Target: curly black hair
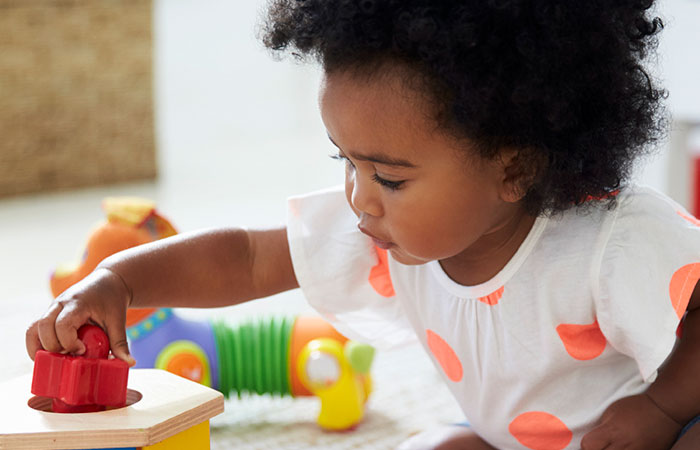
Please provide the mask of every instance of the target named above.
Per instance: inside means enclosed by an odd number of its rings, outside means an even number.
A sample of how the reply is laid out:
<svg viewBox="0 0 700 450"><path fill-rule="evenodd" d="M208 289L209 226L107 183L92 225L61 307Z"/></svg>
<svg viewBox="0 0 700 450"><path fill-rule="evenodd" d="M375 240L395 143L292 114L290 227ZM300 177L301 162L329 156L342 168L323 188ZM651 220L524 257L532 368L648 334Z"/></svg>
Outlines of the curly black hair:
<svg viewBox="0 0 700 450"><path fill-rule="evenodd" d="M608 195L621 188L630 175L637 157L648 152L667 130L664 109L665 90L658 87L642 63L656 49L658 32L663 28L662 20L652 15L653 0L295 0L271 0L262 31L263 44L275 52L287 50L300 59L311 57L321 63L325 72L367 70L368 74L387 63L401 63L418 75L427 94L434 100L438 125L455 136L472 140L481 157L494 158L504 146L519 149L518 160L532 176L522 203L531 214L539 215L562 211L593 198L615 197Z"/></svg>

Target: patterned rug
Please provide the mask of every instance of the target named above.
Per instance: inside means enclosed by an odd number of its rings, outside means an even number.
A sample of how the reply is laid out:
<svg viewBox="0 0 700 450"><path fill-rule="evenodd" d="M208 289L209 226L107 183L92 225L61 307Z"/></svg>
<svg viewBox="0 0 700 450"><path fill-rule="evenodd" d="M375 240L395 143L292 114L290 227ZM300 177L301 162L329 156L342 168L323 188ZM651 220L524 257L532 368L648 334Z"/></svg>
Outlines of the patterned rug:
<svg viewBox="0 0 700 450"><path fill-rule="evenodd" d="M224 413L211 421L212 450L240 448L253 449L351 449L355 448L380 449L394 448L401 442L413 434L435 426L463 421L463 417L456 403L420 347L406 347L396 350L377 353L373 367L374 391L368 402L365 418L355 430L344 432L327 432L318 427L315 422L321 402L315 397L296 398L261 396L247 396L240 399L233 397L227 400Z"/></svg>

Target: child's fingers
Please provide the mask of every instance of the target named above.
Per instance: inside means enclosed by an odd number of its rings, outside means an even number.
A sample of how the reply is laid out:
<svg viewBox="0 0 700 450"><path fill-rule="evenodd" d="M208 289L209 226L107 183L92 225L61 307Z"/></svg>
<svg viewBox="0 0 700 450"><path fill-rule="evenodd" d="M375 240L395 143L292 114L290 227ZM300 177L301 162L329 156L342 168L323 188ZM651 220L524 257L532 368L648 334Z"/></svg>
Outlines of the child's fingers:
<svg viewBox="0 0 700 450"><path fill-rule="evenodd" d="M67 352L73 354L80 355L84 353L86 349L84 343L77 337L77 330L90 319L90 313L83 310L77 310L72 302L64 306L55 318L55 328L56 336L62 348Z"/></svg>
<svg viewBox="0 0 700 450"><path fill-rule="evenodd" d="M37 329L37 333L40 343L40 347L51 352L61 352L63 349L56 334L55 323L56 318L63 309L63 305L57 302L54 302L42 318L36 323Z"/></svg>
<svg viewBox="0 0 700 450"><path fill-rule="evenodd" d="M25 338L26 348L30 358L34 360L35 355L38 350L42 349L42 345L39 338L38 329L38 322L35 322L30 325L25 334Z"/></svg>

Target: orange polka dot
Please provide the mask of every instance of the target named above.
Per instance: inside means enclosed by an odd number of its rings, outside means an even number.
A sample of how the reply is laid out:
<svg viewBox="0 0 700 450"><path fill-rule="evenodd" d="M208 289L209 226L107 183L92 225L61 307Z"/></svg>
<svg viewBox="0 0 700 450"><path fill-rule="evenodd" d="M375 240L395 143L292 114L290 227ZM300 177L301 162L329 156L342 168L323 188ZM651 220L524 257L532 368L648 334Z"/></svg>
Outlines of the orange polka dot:
<svg viewBox="0 0 700 450"><path fill-rule="evenodd" d="M679 319L683 317L693 291L697 282L700 278L700 263L692 263L682 267L673 274L669 287L670 299L673 307Z"/></svg>
<svg viewBox="0 0 700 450"><path fill-rule="evenodd" d="M578 360L590 360L599 356L604 350L606 346L606 339L602 333L597 320L590 324L561 324L556 327L557 332L564 345L565 348L569 355Z"/></svg>
<svg viewBox="0 0 700 450"><path fill-rule="evenodd" d="M693 216L686 213L680 210L677 211L678 216L679 215L686 220L691 223L695 225L700 227L700 220L699 220Z"/></svg>
<svg viewBox="0 0 700 450"><path fill-rule="evenodd" d="M537 411L531 411L519 415L509 424L509 432L525 447L536 450L560 450L566 448L572 439L573 433L569 429L560 419L553 415L545 412Z"/></svg>
<svg viewBox="0 0 700 450"><path fill-rule="evenodd" d="M487 296L483 297L480 297L478 300L489 305L496 305L502 296L504 291L504 287L503 286Z"/></svg>
<svg viewBox="0 0 700 450"><path fill-rule="evenodd" d="M371 268L369 276L369 282L377 293L385 297L391 297L395 295L395 293L389 271L387 250L375 247L376 252L379 260L377 264Z"/></svg>
<svg viewBox="0 0 700 450"><path fill-rule="evenodd" d="M458 382L461 381L463 374L462 364L454 351L440 336L431 330L426 330L427 339L427 343L432 353L449 379L454 382Z"/></svg>

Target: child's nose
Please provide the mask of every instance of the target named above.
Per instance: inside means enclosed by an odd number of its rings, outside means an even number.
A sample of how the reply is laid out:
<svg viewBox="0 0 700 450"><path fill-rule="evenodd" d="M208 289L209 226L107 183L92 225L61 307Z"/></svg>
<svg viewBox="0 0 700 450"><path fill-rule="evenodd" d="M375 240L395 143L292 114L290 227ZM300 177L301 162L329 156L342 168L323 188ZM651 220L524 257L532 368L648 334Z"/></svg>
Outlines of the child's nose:
<svg viewBox="0 0 700 450"><path fill-rule="evenodd" d="M383 215L383 209L376 184L370 180L366 181L359 180L357 177L349 183L351 191L350 199L351 205L357 212L368 214L368 215L378 217Z"/></svg>

